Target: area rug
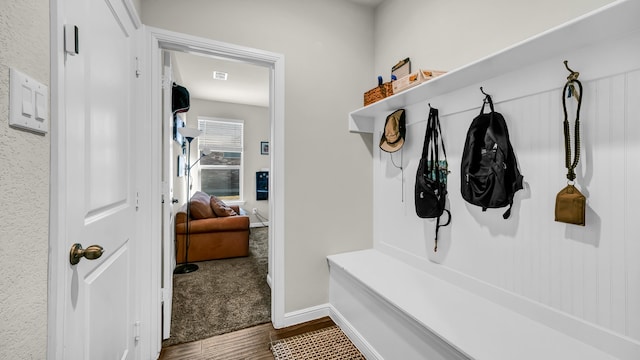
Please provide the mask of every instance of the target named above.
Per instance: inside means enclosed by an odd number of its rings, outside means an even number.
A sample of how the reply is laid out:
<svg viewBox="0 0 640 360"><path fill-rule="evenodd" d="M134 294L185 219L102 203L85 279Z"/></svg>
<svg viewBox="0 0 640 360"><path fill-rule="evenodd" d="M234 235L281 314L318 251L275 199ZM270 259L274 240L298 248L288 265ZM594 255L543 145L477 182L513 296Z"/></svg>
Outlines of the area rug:
<svg viewBox="0 0 640 360"><path fill-rule="evenodd" d="M335 325L323 329L314 331L272 342L271 347L275 360L311 360L315 359L322 360L366 359L342 331Z"/></svg>
<svg viewBox="0 0 640 360"><path fill-rule="evenodd" d="M250 229L250 255L246 257L198 262L199 270L191 273L173 275L173 297L171 331L170 338L163 341L163 347L200 340L268 322L271 317L270 310L271 306L270 289L266 281L268 268L268 227Z"/></svg>

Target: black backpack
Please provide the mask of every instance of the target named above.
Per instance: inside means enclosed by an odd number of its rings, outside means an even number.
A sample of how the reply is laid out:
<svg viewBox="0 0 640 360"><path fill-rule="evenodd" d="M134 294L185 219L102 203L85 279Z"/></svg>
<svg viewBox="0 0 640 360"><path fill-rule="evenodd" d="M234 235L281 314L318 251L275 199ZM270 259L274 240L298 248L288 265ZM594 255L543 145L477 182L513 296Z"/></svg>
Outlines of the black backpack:
<svg viewBox="0 0 640 360"><path fill-rule="evenodd" d="M421 218L437 218L435 232L435 242L434 251L437 251L438 233L439 227L446 226L451 222L451 213L446 208L448 166L444 141L442 136L438 113L438 109L430 108L429 116L423 146L422 154L416 174L415 191L415 207L417 216ZM446 211L448 218L445 224L440 224L440 218ZM440 158L440 149L444 158Z"/></svg>
<svg viewBox="0 0 640 360"><path fill-rule="evenodd" d="M514 193L523 188L523 177L518 169L516 157L509 139L508 129L504 117L499 113L495 112L491 97L486 94L480 114L472 122L468 131L461 161L461 192L463 197L467 202L482 207L483 212L488 208L498 208L509 206L502 218L506 219L510 216ZM484 113L484 107L488 102L491 112L487 114Z"/></svg>

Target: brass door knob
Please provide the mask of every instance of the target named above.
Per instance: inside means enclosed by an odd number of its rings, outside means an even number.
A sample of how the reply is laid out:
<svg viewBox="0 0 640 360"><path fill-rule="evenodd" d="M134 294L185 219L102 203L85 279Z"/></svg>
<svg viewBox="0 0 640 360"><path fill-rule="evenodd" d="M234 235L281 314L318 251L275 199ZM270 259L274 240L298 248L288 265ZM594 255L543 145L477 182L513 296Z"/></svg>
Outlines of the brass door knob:
<svg viewBox="0 0 640 360"><path fill-rule="evenodd" d="M70 264L74 265L78 264L81 258L83 257L89 260L93 260L98 258L102 255L104 251L102 247L98 245L90 245L87 249L83 249L81 244L76 243L71 247L70 254Z"/></svg>

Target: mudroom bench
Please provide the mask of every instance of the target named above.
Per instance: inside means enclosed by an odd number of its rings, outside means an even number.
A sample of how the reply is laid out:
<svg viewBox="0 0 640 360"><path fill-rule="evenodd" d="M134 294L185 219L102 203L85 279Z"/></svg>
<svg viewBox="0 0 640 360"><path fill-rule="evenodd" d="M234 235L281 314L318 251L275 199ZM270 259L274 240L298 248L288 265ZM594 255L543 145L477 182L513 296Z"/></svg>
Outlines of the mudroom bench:
<svg viewBox="0 0 640 360"><path fill-rule="evenodd" d="M387 359L450 359L523 360L558 359L603 360L617 358L609 354L507 308L409 265L377 250L372 249L328 256L330 275L330 302L336 321L368 358Z"/></svg>
<svg viewBox="0 0 640 360"><path fill-rule="evenodd" d="M533 360L640 359L640 278L638 225L630 211L638 198L631 186L640 175L628 154L635 154L640 136L638 97L640 93L640 0L619 0L486 57L349 113L348 124L350 132L372 134L374 140L383 134L386 116L399 109L406 109L407 136L400 167L375 147L372 152L372 249L329 256L329 313L368 359L424 359ZM455 220L441 244L451 244L432 254L433 221L417 218L412 203L414 180L430 105L440 109L448 144L462 145L471 120L479 114L483 88L497 94L499 106L509 117L510 134L520 138L516 149L527 187L522 193L519 207L507 222L497 213L480 213L453 192L459 184L453 175L448 200ZM568 73L564 60L580 72L585 88L583 147L586 153L583 171L589 190L591 223L583 228L568 228L553 221L554 198L561 184L552 180L549 163L557 162L557 179L562 179L562 85ZM611 200L611 183L615 188L623 202ZM456 170L460 147L452 158L451 169ZM617 158L615 164L605 167L593 165ZM610 175L612 167L626 169L623 174Z"/></svg>

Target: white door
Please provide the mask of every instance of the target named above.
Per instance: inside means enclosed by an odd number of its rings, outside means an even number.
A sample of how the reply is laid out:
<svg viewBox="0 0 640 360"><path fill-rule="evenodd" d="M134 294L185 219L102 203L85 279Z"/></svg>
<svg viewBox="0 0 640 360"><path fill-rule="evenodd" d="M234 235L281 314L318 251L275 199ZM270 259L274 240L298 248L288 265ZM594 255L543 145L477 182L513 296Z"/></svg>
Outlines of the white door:
<svg viewBox="0 0 640 360"><path fill-rule="evenodd" d="M163 79L162 83L163 105L162 118L164 119L162 128L163 130L163 159L162 163L163 189L162 220L163 226L163 242L162 251L163 265L162 278L163 296L162 329L163 339L170 338L170 331L172 308L172 301L173 269L175 268L174 217L173 208L174 204L173 181L173 169L177 166L174 160L175 156L173 150L173 125L174 120L171 108L172 94L172 77L170 53L167 51L163 51Z"/></svg>
<svg viewBox="0 0 640 360"><path fill-rule="evenodd" d="M133 359L135 355L134 325L135 277L134 259L136 210L133 143L136 138L133 113L133 85L135 78L135 58L133 51L135 32L121 0L65 0L62 10L65 24L78 27L78 55L66 56L63 73L64 93L63 109L64 119L60 119L63 140L66 144L60 155L62 170L61 178L66 187L61 200L66 208L66 217L61 224L66 230L66 247L70 249L77 243L85 249L91 245L102 246L103 254L97 259L80 258L78 264L72 265L70 259L64 275L63 359Z"/></svg>

